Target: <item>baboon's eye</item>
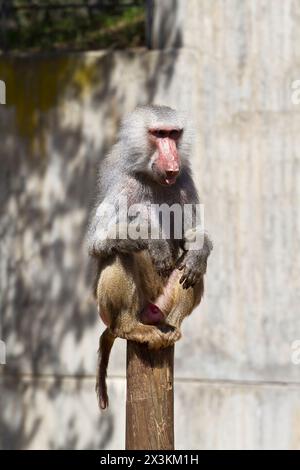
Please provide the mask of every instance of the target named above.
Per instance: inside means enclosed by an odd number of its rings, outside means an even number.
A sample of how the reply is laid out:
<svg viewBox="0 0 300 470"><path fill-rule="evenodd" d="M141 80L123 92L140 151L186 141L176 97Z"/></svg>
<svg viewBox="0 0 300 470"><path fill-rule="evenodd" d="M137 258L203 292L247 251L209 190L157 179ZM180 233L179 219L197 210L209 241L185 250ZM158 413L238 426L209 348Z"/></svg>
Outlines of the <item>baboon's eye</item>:
<svg viewBox="0 0 300 470"><path fill-rule="evenodd" d="M149 131L151 135L152 135L157 138L170 138L174 140L178 140L182 133L182 129L150 129Z"/></svg>
<svg viewBox="0 0 300 470"><path fill-rule="evenodd" d="M183 131L181 130L183 129L174 129L169 132L169 137L174 140L178 140L180 137Z"/></svg>
<svg viewBox="0 0 300 470"><path fill-rule="evenodd" d="M166 130L161 129L158 129L151 131L152 135L153 135L158 138L164 138L168 137L169 132Z"/></svg>

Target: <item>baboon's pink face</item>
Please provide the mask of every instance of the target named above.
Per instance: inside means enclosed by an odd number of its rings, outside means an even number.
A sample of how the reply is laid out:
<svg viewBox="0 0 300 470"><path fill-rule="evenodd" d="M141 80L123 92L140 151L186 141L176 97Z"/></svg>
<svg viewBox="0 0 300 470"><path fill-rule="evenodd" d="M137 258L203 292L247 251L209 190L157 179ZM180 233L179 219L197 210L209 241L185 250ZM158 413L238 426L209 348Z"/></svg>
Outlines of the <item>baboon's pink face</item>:
<svg viewBox="0 0 300 470"><path fill-rule="evenodd" d="M160 127L158 128L150 128L148 131L150 144L153 146L154 152L151 158L151 169L156 180L162 185L170 186L174 184L180 172L181 164L177 146L180 138L183 132L183 129L171 127Z"/></svg>

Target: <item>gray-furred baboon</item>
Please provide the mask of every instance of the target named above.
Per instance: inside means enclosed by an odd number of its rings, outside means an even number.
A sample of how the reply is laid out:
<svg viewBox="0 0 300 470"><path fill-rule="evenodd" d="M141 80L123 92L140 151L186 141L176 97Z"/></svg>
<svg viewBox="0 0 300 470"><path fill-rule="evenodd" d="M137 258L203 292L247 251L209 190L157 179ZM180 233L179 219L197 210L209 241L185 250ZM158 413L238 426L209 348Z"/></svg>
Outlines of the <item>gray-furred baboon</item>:
<svg viewBox="0 0 300 470"><path fill-rule="evenodd" d="M129 205L138 204L148 207L152 204L171 206L177 204L182 208L187 204L194 206L198 204L198 195L191 174L189 163L192 139L191 132L181 116L173 109L163 106L139 106L123 122L118 142L103 162L100 169L100 196L89 229L89 253L97 259L98 269L95 290L100 315L107 327L100 339L98 372L96 386L100 406L103 410L108 404L106 375L110 351L116 337L148 344L150 348L161 348L169 346L181 337L180 327L183 320L201 300L204 288L203 277L206 271L207 259L212 249L212 244L207 234L203 234L203 243L198 249L189 249L190 236L198 232L194 226L195 216L194 210L184 220L184 229L175 237L176 225L174 217L170 219L170 232L168 237L134 237L129 235L129 227L134 217L127 216L125 223L126 237L113 236L121 218L103 217L101 210L106 204L116 208L120 197L126 197ZM149 236L149 222L140 217L138 225L146 230ZM158 216L153 223L161 230L162 221Z"/></svg>

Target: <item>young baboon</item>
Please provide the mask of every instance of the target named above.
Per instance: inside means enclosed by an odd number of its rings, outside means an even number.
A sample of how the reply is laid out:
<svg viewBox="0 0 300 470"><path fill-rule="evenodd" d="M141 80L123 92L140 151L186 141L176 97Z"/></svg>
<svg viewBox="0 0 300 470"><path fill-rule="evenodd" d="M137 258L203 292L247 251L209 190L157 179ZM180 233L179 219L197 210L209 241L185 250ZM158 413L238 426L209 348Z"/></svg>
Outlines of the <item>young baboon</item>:
<svg viewBox="0 0 300 470"><path fill-rule="evenodd" d="M123 121L118 142L103 162L100 169L100 196L89 228L89 252L97 259L98 269L95 290L100 315L107 327L100 339L97 390L100 408L105 409L108 404L106 374L110 351L116 337L148 344L149 348L163 348L172 344L181 337L180 327L183 320L201 300L204 286L203 280L212 244L207 234L203 233L201 245L192 248L192 243L199 234L199 229L195 224L196 213L195 208L200 201L191 175L189 161L192 139L191 133L183 118L173 109L163 106L140 106ZM151 210L152 206L184 209L176 219L175 212L170 214L167 228L160 214ZM121 217L120 199L127 202L125 222ZM187 204L193 209L186 213Z"/></svg>

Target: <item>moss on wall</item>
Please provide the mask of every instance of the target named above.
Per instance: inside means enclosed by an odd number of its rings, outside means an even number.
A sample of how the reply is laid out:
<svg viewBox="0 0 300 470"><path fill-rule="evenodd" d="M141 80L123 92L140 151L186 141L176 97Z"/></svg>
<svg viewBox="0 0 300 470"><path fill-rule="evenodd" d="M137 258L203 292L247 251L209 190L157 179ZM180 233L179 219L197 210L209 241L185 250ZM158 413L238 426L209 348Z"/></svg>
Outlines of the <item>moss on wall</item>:
<svg viewBox="0 0 300 470"><path fill-rule="evenodd" d="M48 114L51 110L58 110L63 104L63 98L68 92L80 100L85 93L89 92L96 81L97 60L88 60L84 54L70 54L65 56L33 57L1 56L0 61L0 78L5 81L7 92L7 106L14 109L15 126L18 136L24 139L33 153L43 154L46 134Z"/></svg>

